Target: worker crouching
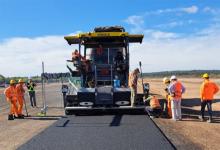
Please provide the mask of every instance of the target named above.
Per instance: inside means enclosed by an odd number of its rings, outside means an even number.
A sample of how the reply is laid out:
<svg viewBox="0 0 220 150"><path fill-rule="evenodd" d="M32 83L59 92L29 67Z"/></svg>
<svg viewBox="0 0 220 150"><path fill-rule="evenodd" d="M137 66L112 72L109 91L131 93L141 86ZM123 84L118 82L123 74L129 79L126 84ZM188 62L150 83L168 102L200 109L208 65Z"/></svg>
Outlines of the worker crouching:
<svg viewBox="0 0 220 150"><path fill-rule="evenodd" d="M24 87L24 81L21 79L19 79L19 81L17 85L16 86L17 97L18 103L18 118L24 118L24 116L22 112L23 108L24 96L25 91L23 85Z"/></svg>
<svg viewBox="0 0 220 150"><path fill-rule="evenodd" d="M150 117L151 118L160 117L160 116L162 112L161 106L159 102L159 101L156 96L150 96L145 100L143 101L146 103L148 103L149 101L150 107L146 107L146 110Z"/></svg>
<svg viewBox="0 0 220 150"><path fill-rule="evenodd" d="M10 106L10 111L8 116L8 120L14 120L14 118L18 116L17 100L16 84L15 80L10 80L10 85L9 87L5 89L4 93L8 102L9 102Z"/></svg>

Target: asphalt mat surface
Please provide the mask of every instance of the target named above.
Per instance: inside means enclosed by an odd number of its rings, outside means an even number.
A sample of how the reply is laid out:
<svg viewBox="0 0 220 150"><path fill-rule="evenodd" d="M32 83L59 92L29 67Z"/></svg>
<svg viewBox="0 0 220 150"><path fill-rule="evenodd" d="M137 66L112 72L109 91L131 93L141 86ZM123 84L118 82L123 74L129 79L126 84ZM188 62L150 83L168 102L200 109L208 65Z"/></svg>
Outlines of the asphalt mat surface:
<svg viewBox="0 0 220 150"><path fill-rule="evenodd" d="M106 116L70 116L59 120L54 124L42 132L20 147L19 150L149 150L167 150L174 149L167 139L163 135L150 119L147 115L108 115Z"/></svg>

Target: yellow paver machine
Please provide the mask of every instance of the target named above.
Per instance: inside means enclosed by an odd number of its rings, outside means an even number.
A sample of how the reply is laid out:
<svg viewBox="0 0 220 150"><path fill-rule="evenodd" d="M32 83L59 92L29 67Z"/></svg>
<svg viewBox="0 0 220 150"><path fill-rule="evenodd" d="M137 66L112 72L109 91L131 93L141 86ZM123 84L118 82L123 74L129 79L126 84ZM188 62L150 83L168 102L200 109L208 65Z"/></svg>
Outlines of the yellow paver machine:
<svg viewBox="0 0 220 150"><path fill-rule="evenodd" d="M127 31L126 33L124 28L120 26L113 26L109 27L96 27L93 32L84 33L80 33L72 36L64 36L65 40L67 41L69 45L76 44L78 45L78 49L73 51L73 55L71 60L67 60L67 67L71 73L71 77L69 79L69 86L67 87L68 91L65 97L65 102L64 106L66 115L101 111L102 112L123 112L144 111L143 96L141 96L137 106L133 107L130 106L130 88L128 87L129 69L129 43L142 43L143 37L145 36L138 34L129 34Z"/></svg>

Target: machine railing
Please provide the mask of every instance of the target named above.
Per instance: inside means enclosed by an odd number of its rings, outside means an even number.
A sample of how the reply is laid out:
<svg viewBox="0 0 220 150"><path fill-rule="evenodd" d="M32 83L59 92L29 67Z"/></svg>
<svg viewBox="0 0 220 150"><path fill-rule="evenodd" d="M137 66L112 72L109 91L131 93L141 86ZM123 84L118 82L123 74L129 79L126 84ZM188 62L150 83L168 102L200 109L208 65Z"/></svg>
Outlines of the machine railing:
<svg viewBox="0 0 220 150"><path fill-rule="evenodd" d="M113 82L113 68L111 64L96 64L95 67L95 83L96 87L99 83L100 82L102 82L105 86L106 82L107 82L111 84L112 86Z"/></svg>

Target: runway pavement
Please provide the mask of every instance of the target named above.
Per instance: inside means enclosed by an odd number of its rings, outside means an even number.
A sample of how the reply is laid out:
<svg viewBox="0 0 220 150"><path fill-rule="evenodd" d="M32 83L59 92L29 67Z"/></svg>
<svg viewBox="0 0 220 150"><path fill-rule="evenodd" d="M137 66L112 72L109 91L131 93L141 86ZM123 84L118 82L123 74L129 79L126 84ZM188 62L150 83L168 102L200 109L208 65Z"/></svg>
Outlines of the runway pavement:
<svg viewBox="0 0 220 150"><path fill-rule="evenodd" d="M19 150L84 150L162 150L160 149L167 150L175 149L150 119L147 115L107 115L103 116L70 116L59 120L54 124L42 132L20 147Z"/></svg>

